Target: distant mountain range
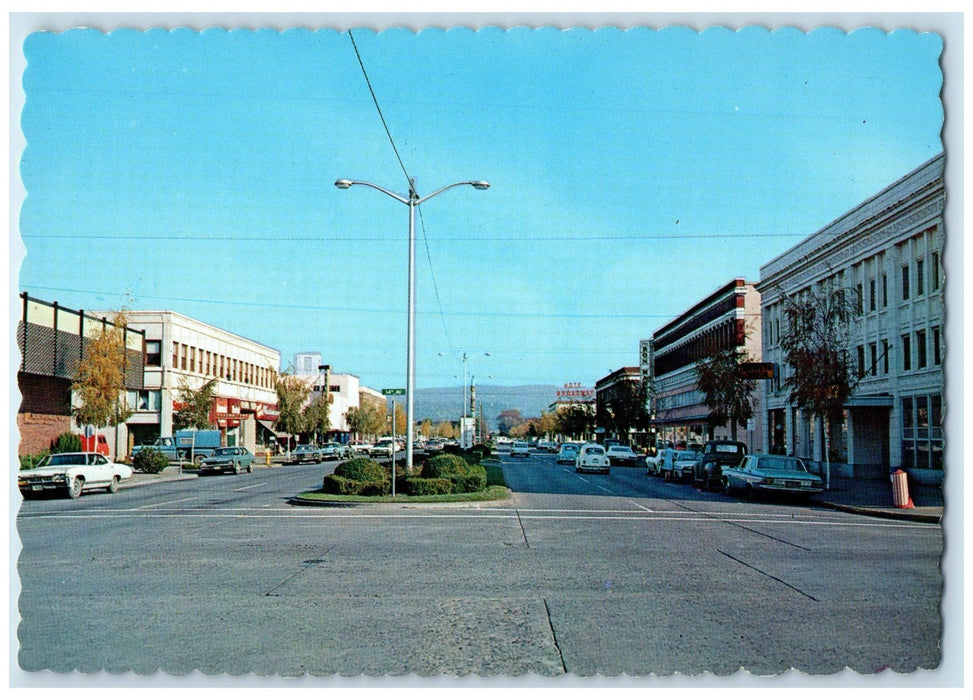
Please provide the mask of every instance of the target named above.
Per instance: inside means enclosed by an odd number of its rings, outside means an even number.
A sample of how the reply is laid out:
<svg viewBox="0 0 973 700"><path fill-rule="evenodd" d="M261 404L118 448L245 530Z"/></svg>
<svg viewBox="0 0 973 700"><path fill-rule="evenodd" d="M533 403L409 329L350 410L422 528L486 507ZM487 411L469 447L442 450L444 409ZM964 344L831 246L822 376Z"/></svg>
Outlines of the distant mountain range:
<svg viewBox="0 0 973 700"><path fill-rule="evenodd" d="M504 386L477 385L475 389L478 408L486 418L490 426L495 427L497 416L504 410L518 410L524 418L541 416L557 398L557 391L562 387L547 385ZM457 421L463 412L463 387L416 389L414 400L415 418L420 421L429 417L434 423L447 420ZM404 405L404 397L396 397L399 405Z"/></svg>

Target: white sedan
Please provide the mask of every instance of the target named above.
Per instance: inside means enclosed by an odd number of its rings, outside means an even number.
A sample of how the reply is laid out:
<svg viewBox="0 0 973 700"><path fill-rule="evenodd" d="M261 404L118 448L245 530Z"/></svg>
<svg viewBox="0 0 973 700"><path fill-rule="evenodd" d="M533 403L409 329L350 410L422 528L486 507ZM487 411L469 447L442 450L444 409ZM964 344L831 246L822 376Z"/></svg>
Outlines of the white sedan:
<svg viewBox="0 0 973 700"><path fill-rule="evenodd" d="M129 466L109 461L105 456L94 452L78 452L74 453L60 453L49 455L35 468L18 471L18 487L24 498L50 491L65 491L70 498L78 498L84 490L105 488L109 493L115 493L121 481L132 477L133 471Z"/></svg>
<svg viewBox="0 0 973 700"><path fill-rule="evenodd" d="M510 452L511 458L520 455L529 458L530 454L529 444L525 441L515 441L512 446Z"/></svg>

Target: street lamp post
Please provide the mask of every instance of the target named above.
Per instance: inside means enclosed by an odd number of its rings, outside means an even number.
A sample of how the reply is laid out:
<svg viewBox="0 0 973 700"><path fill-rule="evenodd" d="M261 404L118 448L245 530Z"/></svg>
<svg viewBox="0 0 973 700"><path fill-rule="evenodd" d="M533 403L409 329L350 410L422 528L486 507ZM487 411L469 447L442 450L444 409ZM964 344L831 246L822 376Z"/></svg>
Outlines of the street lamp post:
<svg viewBox="0 0 973 700"><path fill-rule="evenodd" d="M451 188L468 185L480 190L487 190L490 186L486 181L466 181L454 183L441 188L421 198L415 191L414 181L410 182L409 195L404 197L385 188L369 182L345 179L340 179L335 182L335 186L340 189L348 189L356 184L373 188L408 206L409 212L408 294L408 325L406 395L407 424L406 447L406 470L411 473L413 464L414 422L414 387L415 363L414 356L415 334L415 208L424 202Z"/></svg>

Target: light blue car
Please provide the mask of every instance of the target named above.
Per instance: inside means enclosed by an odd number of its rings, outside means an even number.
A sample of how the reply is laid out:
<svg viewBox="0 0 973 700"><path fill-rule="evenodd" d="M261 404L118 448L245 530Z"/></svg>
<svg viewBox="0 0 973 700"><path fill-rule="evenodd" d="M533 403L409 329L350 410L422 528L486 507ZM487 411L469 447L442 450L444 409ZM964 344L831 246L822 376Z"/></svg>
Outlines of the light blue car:
<svg viewBox="0 0 973 700"><path fill-rule="evenodd" d="M819 476L809 473L802 460L798 458L779 455L755 454L745 457L737 467L723 467L723 490L728 495L735 491L742 491L749 500L763 494L771 494L804 497L823 492L823 481Z"/></svg>

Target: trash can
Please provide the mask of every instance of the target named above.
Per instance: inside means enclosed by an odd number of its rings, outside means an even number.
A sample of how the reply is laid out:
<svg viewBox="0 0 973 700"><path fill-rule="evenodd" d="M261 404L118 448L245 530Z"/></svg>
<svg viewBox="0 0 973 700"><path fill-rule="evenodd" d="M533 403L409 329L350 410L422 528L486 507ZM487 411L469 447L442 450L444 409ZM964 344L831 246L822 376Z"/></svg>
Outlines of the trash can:
<svg viewBox="0 0 973 700"><path fill-rule="evenodd" d="M893 503L895 507L907 509L915 507L909 495L907 476L905 471L898 469L891 474Z"/></svg>

